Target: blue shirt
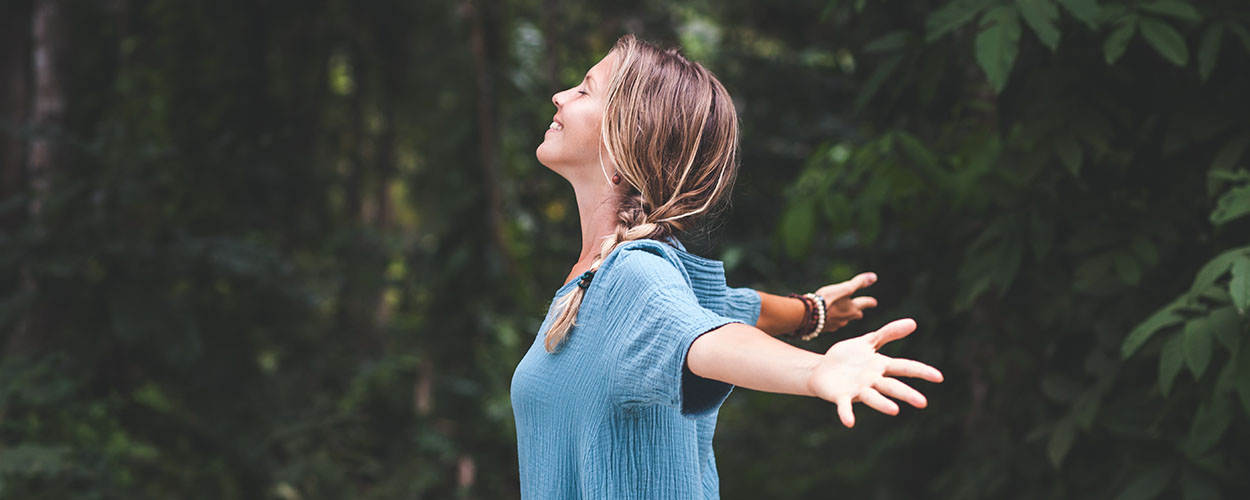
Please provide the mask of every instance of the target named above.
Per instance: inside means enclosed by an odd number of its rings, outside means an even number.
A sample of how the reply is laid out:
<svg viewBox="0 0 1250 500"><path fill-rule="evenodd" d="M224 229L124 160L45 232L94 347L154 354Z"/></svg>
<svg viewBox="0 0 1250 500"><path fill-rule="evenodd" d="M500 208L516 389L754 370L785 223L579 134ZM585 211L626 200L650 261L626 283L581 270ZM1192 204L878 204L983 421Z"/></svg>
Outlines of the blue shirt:
<svg viewBox="0 0 1250 500"><path fill-rule="evenodd" d="M519 364L512 379L511 396L517 430L522 498L534 499L666 499L719 498L719 484L712 448L712 438L718 409L733 386L694 375L686 366L686 353L696 337L731 322L756 323L761 302L755 290L726 287L722 262L699 257L655 240L641 240L620 245L603 262L585 293L575 326L554 354L544 350L545 332L556 315L554 301L531 347ZM557 298L578 286L576 278L556 291Z"/></svg>

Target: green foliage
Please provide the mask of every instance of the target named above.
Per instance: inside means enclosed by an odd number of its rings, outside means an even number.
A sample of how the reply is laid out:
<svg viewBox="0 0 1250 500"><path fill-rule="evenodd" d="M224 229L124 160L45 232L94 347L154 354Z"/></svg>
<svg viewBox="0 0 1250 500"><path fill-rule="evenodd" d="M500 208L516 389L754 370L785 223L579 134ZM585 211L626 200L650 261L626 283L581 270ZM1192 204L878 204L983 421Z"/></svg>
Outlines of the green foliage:
<svg viewBox="0 0 1250 500"><path fill-rule="evenodd" d="M685 236L695 251L725 261L731 284L778 292L811 289L871 269L882 277L868 292L882 301L867 319L805 347L815 350L902 316L917 318L921 330L886 351L943 367L948 382L923 387L931 407L889 418L862 409L855 430L840 429L829 404L736 390L721 412L715 445L724 498L1000 498L1241 498L1250 488L1242 473L1250 464L1250 233L1249 102L1250 9L1235 1L963 0L891 3L857 1L616 3L484 2L141 2L74 5L67 128L53 133L2 124L24 138L54 137L69 153L38 218L0 228L0 331L6 332L0 382L0 498L513 498L519 495L508 381L580 245L571 191L532 156L552 112L549 95L575 81L627 30L657 41L684 41L728 86L741 113L743 166L732 210L715 231ZM0 218L26 213L37 194L25 190L0 201ZM42 336L19 350L13 333L34 318Z"/></svg>

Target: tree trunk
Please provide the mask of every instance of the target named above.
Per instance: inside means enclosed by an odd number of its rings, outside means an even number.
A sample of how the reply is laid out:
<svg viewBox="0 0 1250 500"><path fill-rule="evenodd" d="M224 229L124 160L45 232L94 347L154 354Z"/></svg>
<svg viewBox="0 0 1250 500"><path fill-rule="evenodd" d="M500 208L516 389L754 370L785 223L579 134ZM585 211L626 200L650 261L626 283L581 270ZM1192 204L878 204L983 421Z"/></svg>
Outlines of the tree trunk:
<svg viewBox="0 0 1250 500"><path fill-rule="evenodd" d="M511 255L510 246L504 232L504 220L499 177L500 163L498 126L497 121L494 76L498 42L489 38L491 33L497 32L493 15L502 10L502 6L491 0L463 0L461 11L470 24L470 44L473 56L477 102L478 146L482 180L482 187L486 200L485 224L489 232L490 258L501 261L505 274L512 274L515 267Z"/></svg>
<svg viewBox="0 0 1250 500"><path fill-rule="evenodd" d="M26 160L26 144L22 135L26 125L29 104L31 3L25 1L10 1L0 7L0 79L0 200L6 200L22 191L23 170ZM0 231L12 235L24 219L20 210L0 216ZM11 276L0 277L0 285L7 291Z"/></svg>

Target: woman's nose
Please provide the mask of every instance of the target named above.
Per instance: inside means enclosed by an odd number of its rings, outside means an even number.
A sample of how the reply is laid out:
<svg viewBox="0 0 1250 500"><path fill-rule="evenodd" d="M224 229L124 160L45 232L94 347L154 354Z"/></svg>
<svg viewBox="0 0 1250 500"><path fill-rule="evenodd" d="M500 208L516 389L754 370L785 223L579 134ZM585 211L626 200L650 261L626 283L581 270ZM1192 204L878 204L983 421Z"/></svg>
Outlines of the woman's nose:
<svg viewBox="0 0 1250 500"><path fill-rule="evenodd" d="M551 99L554 106L555 105L559 109L560 105L558 98L560 94L561 93L556 93L554 94L553 94Z"/></svg>

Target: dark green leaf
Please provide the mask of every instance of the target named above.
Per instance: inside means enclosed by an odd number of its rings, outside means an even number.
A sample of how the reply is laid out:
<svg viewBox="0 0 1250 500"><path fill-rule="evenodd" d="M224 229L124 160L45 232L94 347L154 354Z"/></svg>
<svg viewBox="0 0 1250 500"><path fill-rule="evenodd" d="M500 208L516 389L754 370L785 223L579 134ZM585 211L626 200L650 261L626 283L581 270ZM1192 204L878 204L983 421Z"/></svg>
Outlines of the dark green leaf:
<svg viewBox="0 0 1250 500"><path fill-rule="evenodd" d="M1216 23L1209 27L1204 34L1199 47L1198 57L1200 77L1204 82L1208 80L1213 70L1218 59L1218 55L1220 44L1224 29L1224 25L1220 23Z"/></svg>
<svg viewBox="0 0 1250 500"><path fill-rule="evenodd" d="M1083 392L1074 404L1072 409L1074 421L1079 425L1081 429L1089 430L1092 426L1094 420L1097 415L1101 402L1101 393L1095 388L1090 388Z"/></svg>
<svg viewBox="0 0 1250 500"><path fill-rule="evenodd" d="M1231 269L1231 278L1229 286L1229 297L1239 313L1245 314L1250 307L1250 258L1243 257L1232 264Z"/></svg>
<svg viewBox="0 0 1250 500"><path fill-rule="evenodd" d="M1209 169L1214 172L1222 172L1234 170L1246 149L1250 144L1250 134L1243 134L1223 145L1216 155Z"/></svg>
<svg viewBox="0 0 1250 500"><path fill-rule="evenodd" d="M1137 15L1127 15L1118 22L1118 27L1108 36L1103 45L1103 49L1105 60L1108 65L1112 65L1123 55L1127 48L1128 44L1132 37L1137 24Z"/></svg>
<svg viewBox="0 0 1250 500"><path fill-rule="evenodd" d="M783 215L780 226L783 242L788 255L793 258L798 258L807 252L816 228L815 205L809 200L798 200L792 204Z"/></svg>
<svg viewBox="0 0 1250 500"><path fill-rule="evenodd" d="M1102 8L1097 4L1095 0L1059 0L1059 3L1065 7L1072 15L1085 24L1091 29L1097 29L1097 20Z"/></svg>
<svg viewBox="0 0 1250 500"><path fill-rule="evenodd" d="M1227 405L1222 403L1222 399L1217 398L1213 403L1200 406L1191 424L1186 441L1186 450L1193 456L1201 455L1209 450L1218 442L1230 423L1232 415Z"/></svg>
<svg viewBox="0 0 1250 500"><path fill-rule="evenodd" d="M1001 92L1006 83L1017 56L1021 31L1016 8L1009 6L999 6L988 11L982 18L980 24L982 29L976 39L976 58L996 92Z"/></svg>
<svg viewBox="0 0 1250 500"><path fill-rule="evenodd" d="M1213 309L1208 316L1208 323L1217 341L1231 353L1236 353L1239 348L1241 333L1241 319L1237 310L1232 307L1227 306Z"/></svg>
<svg viewBox="0 0 1250 500"><path fill-rule="evenodd" d="M1175 65L1184 66L1188 60L1188 49L1183 37L1172 27L1164 22L1150 17L1141 17L1140 24L1143 38L1155 48L1158 53Z"/></svg>
<svg viewBox="0 0 1250 500"><path fill-rule="evenodd" d="M876 53L883 53L896 52L904 48L911 37L911 32L903 30L888 33L870 42L863 47L863 52L871 54Z"/></svg>
<svg viewBox="0 0 1250 500"><path fill-rule="evenodd" d="M1156 332L1164 328L1180 323L1184 319L1174 312L1174 304L1170 304L1155 312L1150 317L1134 328L1126 338L1122 346L1122 358L1127 359Z"/></svg>
<svg viewBox="0 0 1250 500"><path fill-rule="evenodd" d="M1070 450L1075 440L1077 430L1071 421L1065 420L1060 420L1052 433L1047 445L1047 456L1053 467L1059 467Z"/></svg>
<svg viewBox="0 0 1250 500"><path fill-rule="evenodd" d="M1054 148L1060 159L1070 172L1075 176L1079 176L1080 171L1083 159L1083 151L1079 143L1073 137L1064 135L1056 139L1054 143Z"/></svg>
<svg viewBox="0 0 1250 500"><path fill-rule="evenodd" d="M1181 489L1184 500L1221 500L1222 497L1217 483L1205 474L1191 468L1186 470L1182 475L1181 480Z"/></svg>
<svg viewBox="0 0 1250 500"><path fill-rule="evenodd" d="M1250 54L1250 31L1242 24L1234 22L1230 22L1228 25L1229 29L1241 42L1245 50Z"/></svg>
<svg viewBox="0 0 1250 500"><path fill-rule="evenodd" d="M1212 333L1206 316L1192 319L1187 322L1183 330L1185 358L1187 366L1196 379L1200 378L1207 368L1210 362L1212 354Z"/></svg>
<svg viewBox="0 0 1250 500"><path fill-rule="evenodd" d="M1163 465L1144 471L1131 482L1116 496L1114 500L1149 500L1157 497L1168 485L1171 481L1174 470L1170 465Z"/></svg>
<svg viewBox="0 0 1250 500"><path fill-rule="evenodd" d="M1190 293L1194 294L1198 294L1210 287L1215 285L1216 281L1224 275L1235 261L1250 255L1250 247L1241 247L1228 250L1218 255L1206 263L1198 272L1190 289Z"/></svg>
<svg viewBox="0 0 1250 500"><path fill-rule="evenodd" d="M1211 222L1217 227L1250 214L1250 185L1244 185L1232 189L1223 194L1217 202L1217 206L1212 212L1210 216Z"/></svg>
<svg viewBox="0 0 1250 500"><path fill-rule="evenodd" d="M1055 24L1059 17L1059 10L1051 0L1016 0L1016 4L1026 23L1042 42L1046 46L1053 52L1057 50L1061 35Z"/></svg>
<svg viewBox="0 0 1250 500"><path fill-rule="evenodd" d="M1188 3L1177 0L1160 0L1146 4L1140 6L1141 9L1160 14L1167 15L1190 21L1198 21L1201 17L1197 11Z"/></svg>
<svg viewBox="0 0 1250 500"><path fill-rule="evenodd" d="M1169 395L1172 386L1183 365L1184 353L1184 347L1182 343L1182 335L1173 335L1164 343L1160 352L1159 374L1158 386L1162 394L1166 397Z"/></svg>
<svg viewBox="0 0 1250 500"><path fill-rule="evenodd" d="M1139 264L1132 254L1128 252L1118 252L1113 255L1113 263L1117 273L1126 284L1133 285L1140 283L1141 277L1141 268Z"/></svg>
<svg viewBox="0 0 1250 500"><path fill-rule="evenodd" d="M980 12L996 2L992 0L953 0L930 15L926 21L926 41L932 41L965 24L971 20Z"/></svg>

